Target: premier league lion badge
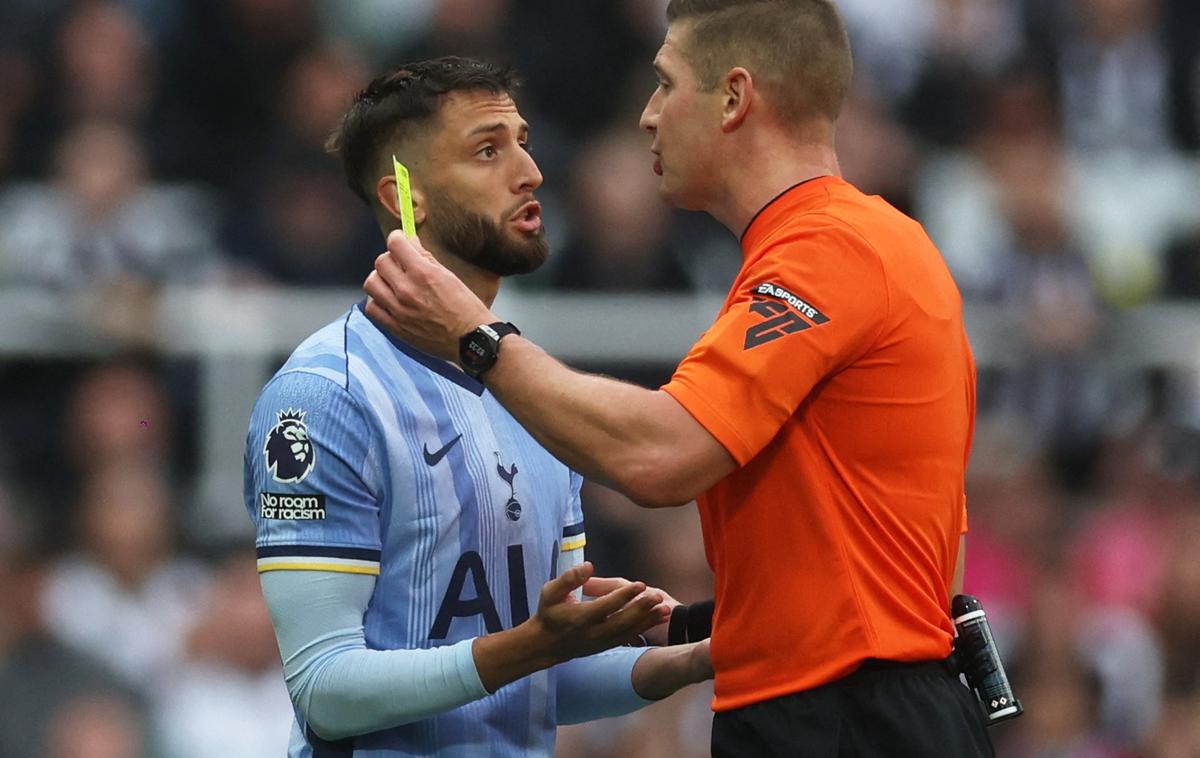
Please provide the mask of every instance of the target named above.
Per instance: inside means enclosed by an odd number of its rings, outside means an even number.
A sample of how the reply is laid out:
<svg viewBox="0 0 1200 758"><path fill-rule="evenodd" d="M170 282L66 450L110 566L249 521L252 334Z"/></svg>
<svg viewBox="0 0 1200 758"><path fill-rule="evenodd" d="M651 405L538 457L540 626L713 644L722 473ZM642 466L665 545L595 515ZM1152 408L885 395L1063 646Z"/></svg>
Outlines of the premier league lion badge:
<svg viewBox="0 0 1200 758"><path fill-rule="evenodd" d="M315 451L310 441L308 431L304 421L306 411L289 409L277 413L278 422L268 435L263 451L267 466L274 480L281 483L297 483L305 479L315 467Z"/></svg>

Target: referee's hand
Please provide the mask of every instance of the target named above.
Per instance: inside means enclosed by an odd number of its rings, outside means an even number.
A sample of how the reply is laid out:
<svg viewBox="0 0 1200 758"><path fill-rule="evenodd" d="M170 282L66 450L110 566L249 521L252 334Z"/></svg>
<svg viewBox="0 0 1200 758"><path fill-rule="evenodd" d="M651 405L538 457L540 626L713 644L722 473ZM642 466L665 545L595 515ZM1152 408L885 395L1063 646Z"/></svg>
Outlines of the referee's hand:
<svg viewBox="0 0 1200 758"><path fill-rule="evenodd" d="M453 361L458 359L459 338L481 325L499 320L457 276L446 268L415 238L409 238L397 229L387 236L388 251L376 257L375 268L364 282L363 288L369 299L365 309L366 314L402 340L430 354Z"/></svg>
<svg viewBox="0 0 1200 758"><path fill-rule="evenodd" d="M645 583L618 579L599 579L600 584L592 584L594 599L583 603L576 598L576 592L593 579L594 567L590 562L585 562L563 573L543 586L538 611L530 620L551 647L564 660L590 655L625 643L636 636L668 621L671 609L666 593L646 587Z"/></svg>
<svg viewBox="0 0 1200 758"><path fill-rule="evenodd" d="M661 589L653 587L646 587L649 592L656 592L662 596L663 602L668 608L667 618L661 623L650 628L640 634L645 643L654 646L666 646L668 642L668 633L671 610L682 604L666 592ZM583 584L583 594L588 597L596 598L633 584L630 580L622 578L592 577Z"/></svg>

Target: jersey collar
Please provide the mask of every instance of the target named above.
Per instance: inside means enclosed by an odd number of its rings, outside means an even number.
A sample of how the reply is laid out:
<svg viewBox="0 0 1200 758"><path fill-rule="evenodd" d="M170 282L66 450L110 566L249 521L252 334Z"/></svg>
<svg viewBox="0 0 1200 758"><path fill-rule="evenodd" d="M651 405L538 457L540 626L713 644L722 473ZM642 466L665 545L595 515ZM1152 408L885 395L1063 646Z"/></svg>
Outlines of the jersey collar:
<svg viewBox="0 0 1200 758"><path fill-rule="evenodd" d="M455 368L445 361L418 349L394 336L391 332L368 316L365 311L366 298L354 306L368 322L386 337L396 349L428 369L478 396L482 396L486 386Z"/></svg>
<svg viewBox="0 0 1200 758"><path fill-rule="evenodd" d="M741 243L744 258L754 251L778 224L795 212L806 209L812 205L814 201L825 197L827 188L832 184L845 182L840 177L826 175L808 179L791 186L775 197L756 213L742 234Z"/></svg>

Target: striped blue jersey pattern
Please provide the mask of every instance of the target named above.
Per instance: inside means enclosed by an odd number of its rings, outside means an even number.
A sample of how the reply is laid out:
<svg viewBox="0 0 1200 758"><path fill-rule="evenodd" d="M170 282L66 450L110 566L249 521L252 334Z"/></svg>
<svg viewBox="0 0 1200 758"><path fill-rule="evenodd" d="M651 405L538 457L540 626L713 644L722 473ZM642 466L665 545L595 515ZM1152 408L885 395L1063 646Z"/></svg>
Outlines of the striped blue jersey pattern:
<svg viewBox="0 0 1200 758"><path fill-rule="evenodd" d="M449 365L391 337L367 318L360 304L303 342L266 386L253 409L245 456L245 503L255 525L259 571L331 571L377 575L375 590L364 619L366 643L372 649L419 649L450 644L517 625L536 610L541 586L559 571L566 553L581 551L585 542L579 496L582 479L542 448L480 384ZM290 758L440 755L551 756L555 739L554 669L519 680L482 699L425 720L336 743L323 742L309 731L297 712Z"/></svg>

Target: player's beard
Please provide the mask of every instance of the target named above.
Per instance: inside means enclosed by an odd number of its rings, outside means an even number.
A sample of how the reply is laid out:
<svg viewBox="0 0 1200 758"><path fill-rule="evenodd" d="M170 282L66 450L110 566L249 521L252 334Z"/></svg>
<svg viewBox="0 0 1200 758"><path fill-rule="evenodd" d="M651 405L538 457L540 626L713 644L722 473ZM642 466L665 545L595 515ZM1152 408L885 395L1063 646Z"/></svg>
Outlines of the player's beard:
<svg viewBox="0 0 1200 758"><path fill-rule="evenodd" d="M503 277L530 273L538 269L548 257L549 245L542 228L534 235L523 235L519 239L506 230L503 224L470 210L444 190L430 187L427 191L430 210L424 227L445 251L485 270ZM505 212L504 218L509 219L527 200Z"/></svg>

